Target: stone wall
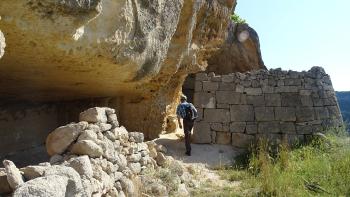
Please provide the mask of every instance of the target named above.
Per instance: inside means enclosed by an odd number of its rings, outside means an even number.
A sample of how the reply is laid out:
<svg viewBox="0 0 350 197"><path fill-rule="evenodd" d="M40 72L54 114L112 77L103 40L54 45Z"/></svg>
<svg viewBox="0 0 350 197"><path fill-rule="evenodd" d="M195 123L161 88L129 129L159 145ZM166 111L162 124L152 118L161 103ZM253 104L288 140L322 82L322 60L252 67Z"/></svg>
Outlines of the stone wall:
<svg viewBox="0 0 350 197"><path fill-rule="evenodd" d="M194 104L198 109L200 115L195 124L193 137L195 143L206 143L229 144L239 147L247 147L257 139L264 136L275 141L286 139L288 142L293 143L297 140L303 140L313 133L322 131L326 128L339 126L343 124L342 119L330 78L321 67L313 67L308 72L283 71L280 69L268 70L260 70L244 74L239 73L217 76L213 73L200 73L196 74Z"/></svg>
<svg viewBox="0 0 350 197"><path fill-rule="evenodd" d="M1 141L0 146L0 160L9 159L17 163L18 166L22 166L45 161L49 158L46 152L45 145L45 140L47 136L52 130L61 125L69 123L74 121L78 121L78 114L84 109L94 106L112 106L116 107L118 104L118 100L113 100L101 98L97 99L90 99L73 101L59 102L35 102L15 101L9 102L1 99L0 112L0 137Z"/></svg>
<svg viewBox="0 0 350 197"><path fill-rule="evenodd" d="M69 196L107 196L112 197L119 196L130 197L145 196L189 196L182 195L184 190L188 193L186 188L194 178L181 164L170 156L166 156L167 148L153 141L144 141L144 134L137 132L129 132L125 127L120 125L115 109L103 107L93 107L82 112L75 118L80 122L73 122L57 128L50 133L46 139L46 150L52 157L45 162L19 168L10 160L3 160L4 168L0 168L0 196L11 196L15 197L30 196L50 196L54 197ZM158 171L168 174L166 180L157 175Z"/></svg>

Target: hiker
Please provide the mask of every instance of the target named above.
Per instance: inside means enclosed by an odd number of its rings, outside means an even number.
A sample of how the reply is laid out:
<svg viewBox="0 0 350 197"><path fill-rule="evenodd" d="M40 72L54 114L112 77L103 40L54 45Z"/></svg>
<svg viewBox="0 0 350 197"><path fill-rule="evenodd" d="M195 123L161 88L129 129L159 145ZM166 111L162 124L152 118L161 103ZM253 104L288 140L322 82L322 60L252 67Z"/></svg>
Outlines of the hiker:
<svg viewBox="0 0 350 197"><path fill-rule="evenodd" d="M185 95L181 95L180 101L182 102L177 106L177 112L178 123L181 130L182 128L181 119L183 119L183 125L185 137L186 155L190 156L191 154L191 147L190 143L191 137L191 131L193 127L195 119L198 117L197 111L195 107L194 107L192 103L188 103L187 101L187 97Z"/></svg>

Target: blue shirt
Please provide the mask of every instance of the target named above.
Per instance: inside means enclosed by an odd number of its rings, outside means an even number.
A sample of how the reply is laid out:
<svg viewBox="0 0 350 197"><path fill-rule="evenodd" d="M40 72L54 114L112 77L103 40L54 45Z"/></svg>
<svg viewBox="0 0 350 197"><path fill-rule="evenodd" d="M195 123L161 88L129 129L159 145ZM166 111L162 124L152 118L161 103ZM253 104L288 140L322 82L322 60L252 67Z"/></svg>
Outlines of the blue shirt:
<svg viewBox="0 0 350 197"><path fill-rule="evenodd" d="M185 109L188 107L190 107L192 111L193 118L197 118L198 116L197 110L196 109L193 105L192 103L184 102L182 103L180 103L177 107L176 113L180 118L184 119L186 115L186 113Z"/></svg>

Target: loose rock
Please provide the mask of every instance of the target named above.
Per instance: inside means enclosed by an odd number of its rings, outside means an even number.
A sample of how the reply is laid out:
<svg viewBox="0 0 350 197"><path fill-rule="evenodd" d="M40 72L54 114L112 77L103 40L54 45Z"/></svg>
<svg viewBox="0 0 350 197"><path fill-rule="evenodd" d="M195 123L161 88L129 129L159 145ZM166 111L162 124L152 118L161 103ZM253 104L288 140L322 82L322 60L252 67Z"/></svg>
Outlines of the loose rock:
<svg viewBox="0 0 350 197"><path fill-rule="evenodd" d="M11 188L14 190L22 184L24 183L23 178L19 170L12 161L6 160L4 160L3 163L7 177L7 180Z"/></svg>
<svg viewBox="0 0 350 197"><path fill-rule="evenodd" d="M78 172L80 176L87 176L85 177L90 178L93 176L93 172L91 163L88 156L86 155L78 157L77 157L70 160L68 166L71 167Z"/></svg>
<svg viewBox="0 0 350 197"><path fill-rule="evenodd" d="M69 196L66 194L70 194L75 193L70 191L69 190L68 183L69 179L66 177L56 175L52 175L52 176L36 178L25 183L19 188L14 192L13 197L28 197L32 196L39 197L58 197Z"/></svg>
<svg viewBox="0 0 350 197"><path fill-rule="evenodd" d="M79 119L81 121L85 121L91 123L107 123L106 108L96 107L92 108L91 108L81 113L80 112Z"/></svg>
<svg viewBox="0 0 350 197"><path fill-rule="evenodd" d="M90 140L81 140L83 141L78 141L77 143L73 145L71 152L74 154L83 155L88 155L91 157L98 157L102 156L103 152L102 148L99 146L94 142Z"/></svg>
<svg viewBox="0 0 350 197"><path fill-rule="evenodd" d="M46 140L46 146L48 154L52 156L52 155L59 154L63 153L73 141L75 141L81 132L87 127L87 123L85 122L81 122L77 123L72 123L65 126L60 127L50 133Z"/></svg>

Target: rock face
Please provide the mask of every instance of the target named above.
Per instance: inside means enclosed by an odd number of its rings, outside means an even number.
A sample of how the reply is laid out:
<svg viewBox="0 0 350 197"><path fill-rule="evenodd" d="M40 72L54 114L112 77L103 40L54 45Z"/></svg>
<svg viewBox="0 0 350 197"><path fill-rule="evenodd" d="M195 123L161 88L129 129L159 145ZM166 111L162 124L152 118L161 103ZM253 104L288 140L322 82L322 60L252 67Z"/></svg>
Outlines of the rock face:
<svg viewBox="0 0 350 197"><path fill-rule="evenodd" d="M220 48L220 50L216 51L211 57L208 61L208 66L206 70L208 72L214 72L217 74L227 74L235 72L243 72L252 70L256 70L260 69L265 68L260 49L260 44L258 35L256 31L247 24L236 24L232 22L229 26L228 31L228 36L224 44Z"/></svg>
<svg viewBox="0 0 350 197"><path fill-rule="evenodd" d="M5 38L2 32L0 30L0 58L4 55L5 51L6 50L4 50L6 46L5 39Z"/></svg>
<svg viewBox="0 0 350 197"><path fill-rule="evenodd" d="M260 48L259 38L257 32L247 24L236 24L231 20L228 27L228 33L226 40L223 44L219 46L219 50L213 52L211 56L208 60L208 65L205 71L208 73L213 72L221 75L228 74L236 72L244 72L254 70L262 69L266 69L263 62L261 53ZM203 85L195 81L195 73L187 76L182 88L183 93L188 96L188 100L193 103L193 98L194 90L202 87L202 86ZM209 94L203 94L203 99L207 99ZM206 103L207 107L213 104L213 101ZM211 89L216 87L203 87L203 88L207 89ZM207 86L211 84L206 84Z"/></svg>
<svg viewBox="0 0 350 197"><path fill-rule="evenodd" d="M2 59L0 63L0 90L2 98L7 98L34 101L50 101L71 100L107 97L119 99L117 103L109 103L113 107L118 107L122 123L132 130L142 130L147 138L153 138L166 128L166 116L174 112L174 105L181 89L181 85L186 75L190 72L195 72L206 67L207 60L223 41L227 30L227 25L235 0L179 0L171 1L159 0L151 1L135 0L131 1L123 0L102 0L78 1L72 0L56 1L46 0L42 1L34 0L27 1L0 1L0 12L2 16L1 25L2 30L6 32L6 37L8 52Z"/></svg>
<svg viewBox="0 0 350 197"><path fill-rule="evenodd" d="M194 127L194 142L202 143L232 144L234 146L246 148L253 143L255 139L266 138L273 142L280 142L285 139L292 145L298 141L302 141L315 133L327 131L327 128L338 127L343 125L343 121L329 75L326 74L323 68L319 67L313 67L308 71L299 72L293 71L284 71L280 69L261 70L244 73L233 73L225 75L220 75L201 73L196 74L196 84L194 96L194 105L199 109L200 115Z"/></svg>

